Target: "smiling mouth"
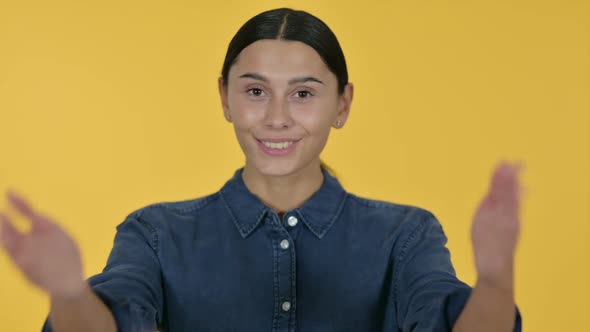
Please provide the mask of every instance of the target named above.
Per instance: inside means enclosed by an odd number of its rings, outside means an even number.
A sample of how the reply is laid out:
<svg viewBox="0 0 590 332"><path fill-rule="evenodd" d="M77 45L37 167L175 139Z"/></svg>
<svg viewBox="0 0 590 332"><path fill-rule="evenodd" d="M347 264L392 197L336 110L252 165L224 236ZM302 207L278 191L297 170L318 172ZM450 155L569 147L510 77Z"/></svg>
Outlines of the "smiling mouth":
<svg viewBox="0 0 590 332"><path fill-rule="evenodd" d="M283 139L255 139L264 146L269 149L278 150L287 150L294 144L301 140L299 139L290 139L287 138Z"/></svg>
<svg viewBox="0 0 590 332"><path fill-rule="evenodd" d="M292 145L294 142L295 141L277 142L273 142L261 141L264 145L270 148L277 149L285 149Z"/></svg>

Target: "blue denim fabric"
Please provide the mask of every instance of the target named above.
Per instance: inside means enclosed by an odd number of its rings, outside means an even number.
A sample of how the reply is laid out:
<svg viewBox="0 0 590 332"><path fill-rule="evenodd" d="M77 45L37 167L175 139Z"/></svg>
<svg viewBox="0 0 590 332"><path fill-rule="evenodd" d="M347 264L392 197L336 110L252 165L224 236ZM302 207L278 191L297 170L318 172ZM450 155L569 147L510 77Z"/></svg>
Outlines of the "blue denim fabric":
<svg viewBox="0 0 590 332"><path fill-rule="evenodd" d="M447 239L439 222L433 214L422 208L362 198L345 191L336 178L323 169L324 181L320 189L300 207L286 212L281 219L246 188L241 176L243 169L238 169L230 180L217 193L191 200L153 204L132 212L118 225L113 247L103 272L87 280L96 293L112 311L120 331L129 332L163 331L172 332L197 331L298 331L302 332L359 331L450 331L470 294L471 288L456 277L446 244ZM517 311L514 331L521 331L521 318ZM42 331L52 331L47 320Z"/></svg>

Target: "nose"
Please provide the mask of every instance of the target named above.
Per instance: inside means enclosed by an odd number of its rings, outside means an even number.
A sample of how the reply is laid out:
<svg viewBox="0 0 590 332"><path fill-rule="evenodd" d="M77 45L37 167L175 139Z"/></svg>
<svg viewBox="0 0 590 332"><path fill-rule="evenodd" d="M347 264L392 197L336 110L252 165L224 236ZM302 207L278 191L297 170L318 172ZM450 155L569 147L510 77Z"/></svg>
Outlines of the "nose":
<svg viewBox="0 0 590 332"><path fill-rule="evenodd" d="M279 98L272 98L268 104L266 109L265 116L265 126L272 128L285 128L289 127L293 125L293 120L289 110L289 106L287 102Z"/></svg>

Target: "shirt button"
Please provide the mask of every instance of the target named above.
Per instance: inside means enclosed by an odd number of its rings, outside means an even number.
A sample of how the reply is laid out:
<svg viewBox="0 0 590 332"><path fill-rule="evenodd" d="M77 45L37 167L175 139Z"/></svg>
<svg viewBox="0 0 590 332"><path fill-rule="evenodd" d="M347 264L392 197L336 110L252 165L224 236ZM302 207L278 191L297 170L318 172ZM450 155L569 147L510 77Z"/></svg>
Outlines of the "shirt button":
<svg viewBox="0 0 590 332"><path fill-rule="evenodd" d="M290 216L287 221L289 226L293 227L297 225L298 221L298 219L294 216Z"/></svg>
<svg viewBox="0 0 590 332"><path fill-rule="evenodd" d="M288 249L289 247L289 241L285 239L286 240L282 240L280 243L280 247L283 249Z"/></svg>
<svg viewBox="0 0 590 332"><path fill-rule="evenodd" d="M285 311L289 311L291 307L291 305L289 301L286 301L282 303L282 310Z"/></svg>

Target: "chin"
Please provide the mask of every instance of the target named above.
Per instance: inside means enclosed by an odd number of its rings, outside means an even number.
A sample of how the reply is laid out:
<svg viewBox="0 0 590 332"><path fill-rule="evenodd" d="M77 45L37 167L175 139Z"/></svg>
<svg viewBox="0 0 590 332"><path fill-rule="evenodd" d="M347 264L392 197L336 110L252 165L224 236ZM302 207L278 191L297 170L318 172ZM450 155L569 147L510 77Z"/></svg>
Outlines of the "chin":
<svg viewBox="0 0 590 332"><path fill-rule="evenodd" d="M266 162L255 162L254 165L257 172L262 175L267 176L284 176L289 175L293 173L297 170L297 165L292 162L286 161Z"/></svg>
<svg viewBox="0 0 590 332"><path fill-rule="evenodd" d="M250 170L255 172L262 176L277 177L288 176L304 172L313 166L313 159L302 151L303 147L302 145L297 147L297 149L288 155L282 156L269 156L260 150L257 144L254 148L247 146L251 149L243 149L246 156L246 165ZM319 164L319 156L317 159Z"/></svg>

